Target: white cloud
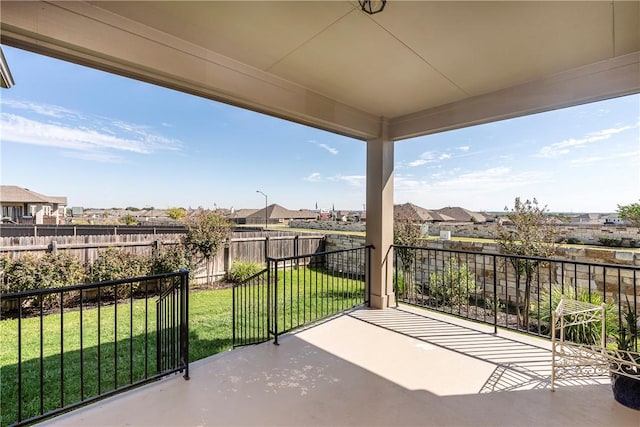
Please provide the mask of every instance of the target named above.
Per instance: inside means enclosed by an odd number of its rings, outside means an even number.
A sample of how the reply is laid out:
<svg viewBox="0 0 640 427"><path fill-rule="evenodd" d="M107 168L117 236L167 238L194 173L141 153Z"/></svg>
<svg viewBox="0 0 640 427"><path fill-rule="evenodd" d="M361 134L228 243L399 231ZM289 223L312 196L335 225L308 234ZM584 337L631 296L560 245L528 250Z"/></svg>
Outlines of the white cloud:
<svg viewBox="0 0 640 427"><path fill-rule="evenodd" d="M420 159L413 161L408 164L411 167L415 167L423 165L427 163L428 163L428 161L423 159Z"/></svg>
<svg viewBox="0 0 640 427"><path fill-rule="evenodd" d="M445 160L451 158L451 155L447 153L444 153L440 155L438 159L441 160Z"/></svg>
<svg viewBox="0 0 640 427"><path fill-rule="evenodd" d="M562 156L570 153L572 148L582 147L588 144L605 140L616 134L632 129L637 126L626 125L613 128L610 128L590 133L581 138L571 138L542 147L535 156L545 158L552 158Z"/></svg>
<svg viewBox="0 0 640 427"><path fill-rule="evenodd" d="M337 149L330 146L329 145L320 143L312 139L310 139L309 142L316 145L321 148L328 151L330 153L334 155L338 154L338 150Z"/></svg>
<svg viewBox="0 0 640 427"><path fill-rule="evenodd" d="M470 147L468 146L461 146L457 148L459 150L465 152L469 151Z"/></svg>
<svg viewBox="0 0 640 427"><path fill-rule="evenodd" d="M338 174L327 179L333 181L340 181L345 182L350 185L354 187L363 187L366 182L366 176L362 175L344 175Z"/></svg>
<svg viewBox="0 0 640 427"><path fill-rule="evenodd" d="M605 156L595 156L572 159L569 163L570 165L575 167L588 165L599 162L603 162L605 161L631 157L635 159L637 163L640 163L640 151L632 151L630 152L618 153Z"/></svg>
<svg viewBox="0 0 640 427"><path fill-rule="evenodd" d="M304 180L312 182L317 182L321 181L321 175L322 174L316 172L312 173L308 176L304 178Z"/></svg>
<svg viewBox="0 0 640 427"><path fill-rule="evenodd" d="M412 194L417 198L421 198L428 194L462 194L495 193L507 189L520 187L549 181L549 174L544 172L513 172L510 167L495 167L453 176L449 175L445 176L431 175L432 180L420 179L415 179L405 176L397 175L394 182L396 192Z"/></svg>
<svg viewBox="0 0 640 427"><path fill-rule="evenodd" d="M0 104L11 109L24 110L49 117L62 118L72 116L79 116L80 114L71 110L59 106L44 104L40 104L26 101L11 99L6 99L0 98Z"/></svg>
<svg viewBox="0 0 640 427"><path fill-rule="evenodd" d="M19 105L18 109L26 109L48 117L54 117L56 121L46 121L4 112L0 113L1 141L74 150L86 153L75 157L87 160L114 161L118 156L111 156L105 151L110 150L147 154L160 150L179 150L181 146L181 141L168 138L154 132L148 127L100 117L85 115L68 110L49 106L38 108L37 104L31 104L20 102L8 103L12 106ZM64 155L70 157L68 150ZM90 156L85 152L94 153ZM4 99L2 104L8 104Z"/></svg>
<svg viewBox="0 0 640 427"><path fill-rule="evenodd" d="M429 151L427 152L423 152L419 157L419 159L412 161L407 164L411 167L415 167L424 165L424 164L436 162L436 153L432 152L433 151Z"/></svg>

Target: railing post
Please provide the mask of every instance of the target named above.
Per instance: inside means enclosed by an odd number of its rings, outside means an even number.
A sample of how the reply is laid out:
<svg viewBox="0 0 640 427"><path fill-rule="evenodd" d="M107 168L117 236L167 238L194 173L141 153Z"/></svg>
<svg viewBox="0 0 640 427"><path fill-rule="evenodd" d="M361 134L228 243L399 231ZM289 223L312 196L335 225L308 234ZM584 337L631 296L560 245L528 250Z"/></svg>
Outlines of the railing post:
<svg viewBox="0 0 640 427"><path fill-rule="evenodd" d="M189 289L188 270L181 270L181 291L182 295L181 300L182 305L181 314L181 350L183 361L185 368L184 379L189 381L189 329L188 325Z"/></svg>
<svg viewBox="0 0 640 427"><path fill-rule="evenodd" d="M371 246L367 246L367 277L366 281L367 295L367 299L366 303L368 307L371 307L371 251L374 247L370 245Z"/></svg>
<svg viewBox="0 0 640 427"><path fill-rule="evenodd" d="M271 297L272 293L271 282L271 265L272 261L267 258L267 304L267 340L269 339L272 332L271 315L271 308L272 304Z"/></svg>
<svg viewBox="0 0 640 427"><path fill-rule="evenodd" d="M232 287L232 345L235 349L236 343L236 297L237 299L236 292L236 285L235 283Z"/></svg>
<svg viewBox="0 0 640 427"><path fill-rule="evenodd" d="M162 345L161 347L162 339L162 328L163 330L162 321L162 314L161 316L162 309L161 303L156 305L156 371L161 373L162 369L162 363L161 365L162 357Z"/></svg>
<svg viewBox="0 0 640 427"><path fill-rule="evenodd" d="M398 286L398 250L394 245L393 258L394 259L393 268L394 268L393 273L394 279L393 288L395 295L395 308L399 308L399 302L400 292ZM406 290L406 279L403 275L403 279L405 286L405 292ZM403 297L404 299L404 294Z"/></svg>
<svg viewBox="0 0 640 427"><path fill-rule="evenodd" d="M274 278L274 308L273 306L274 314L274 333L275 337L274 344L279 346L278 339L278 263L279 262L275 261Z"/></svg>
<svg viewBox="0 0 640 427"><path fill-rule="evenodd" d="M497 275L498 273L497 268L496 255L492 255L493 259L493 287L494 299L493 297L494 303L494 334L497 334L497 314L499 303L498 304L497 283ZM508 305L508 300L507 303Z"/></svg>

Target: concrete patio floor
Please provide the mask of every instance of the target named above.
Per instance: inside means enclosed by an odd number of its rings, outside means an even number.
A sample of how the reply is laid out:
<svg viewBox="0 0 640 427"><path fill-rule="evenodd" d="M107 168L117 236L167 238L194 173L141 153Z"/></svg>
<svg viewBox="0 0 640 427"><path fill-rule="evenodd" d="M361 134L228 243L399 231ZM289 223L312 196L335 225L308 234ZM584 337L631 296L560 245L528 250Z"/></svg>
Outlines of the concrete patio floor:
<svg viewBox="0 0 640 427"><path fill-rule="evenodd" d="M608 381L604 378L560 383L555 392L550 391L550 343L545 340L501 330L494 336L490 327L401 305L399 309L377 310L357 310L302 331L282 337L279 346L269 343L233 350L191 364L191 381L175 376L88 406L44 423L59 426L265 426L269 425L380 426L412 425L429 426L640 426L640 412L629 409L614 401Z"/></svg>

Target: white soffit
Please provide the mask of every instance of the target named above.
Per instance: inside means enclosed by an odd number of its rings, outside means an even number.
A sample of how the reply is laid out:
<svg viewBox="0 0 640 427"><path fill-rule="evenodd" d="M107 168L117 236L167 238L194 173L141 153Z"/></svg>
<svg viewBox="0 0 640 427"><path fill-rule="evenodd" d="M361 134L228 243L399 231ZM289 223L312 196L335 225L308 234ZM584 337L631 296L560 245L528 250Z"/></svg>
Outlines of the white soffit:
<svg viewBox="0 0 640 427"><path fill-rule="evenodd" d="M496 2L410 2L389 0L383 13L369 16L359 10L356 1L177 2L173 1L55 2L1 2L2 42L147 81L361 139L379 136L382 122L388 123L389 138L401 139L640 91L640 1Z"/></svg>

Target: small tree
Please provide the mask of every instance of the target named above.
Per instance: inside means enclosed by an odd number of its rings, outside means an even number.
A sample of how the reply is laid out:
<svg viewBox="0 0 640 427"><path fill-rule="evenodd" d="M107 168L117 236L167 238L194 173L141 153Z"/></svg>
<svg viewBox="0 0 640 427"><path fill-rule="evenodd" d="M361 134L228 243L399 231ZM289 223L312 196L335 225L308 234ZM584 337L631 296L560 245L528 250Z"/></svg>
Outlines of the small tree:
<svg viewBox="0 0 640 427"><path fill-rule="evenodd" d="M166 212L170 219L181 221L186 217L187 210L181 207L171 207L166 210Z"/></svg>
<svg viewBox="0 0 640 427"><path fill-rule="evenodd" d="M617 205L618 207L617 211L620 218L627 221L634 227L640 227L640 203L633 203L628 205Z"/></svg>
<svg viewBox="0 0 640 427"><path fill-rule="evenodd" d="M124 216L119 220L124 224L127 225L137 225L139 224L137 219L133 216L129 214L128 214Z"/></svg>
<svg viewBox="0 0 640 427"><path fill-rule="evenodd" d="M413 281L411 275L411 270L416 258L416 251L409 248L403 247L395 247L394 249L400 261L401 265L395 267L401 269L402 273L402 285L396 282L396 286L399 293L403 293L412 289ZM421 237L420 227L407 221L396 221L394 224L394 245L415 247L420 245Z"/></svg>
<svg viewBox="0 0 640 427"><path fill-rule="evenodd" d="M547 258L555 254L557 248L556 239L558 232L554 219L546 215L547 207L539 207L537 199L522 201L516 196L513 209L507 212L507 216L511 224L498 223L496 240L501 253L505 254ZM529 325L529 312L531 297L531 284L540 261L516 258L508 258L514 268L516 276L516 310L519 326L527 329ZM524 275L524 289L522 289L521 279Z"/></svg>
<svg viewBox="0 0 640 427"><path fill-rule="evenodd" d="M223 217L212 211L206 211L202 210L193 216L188 218L186 223L187 229L186 233L183 239L183 243L191 255L197 258L199 257L206 262L206 276L207 284L211 283L211 261L218 252L229 235L231 228L231 224Z"/></svg>

